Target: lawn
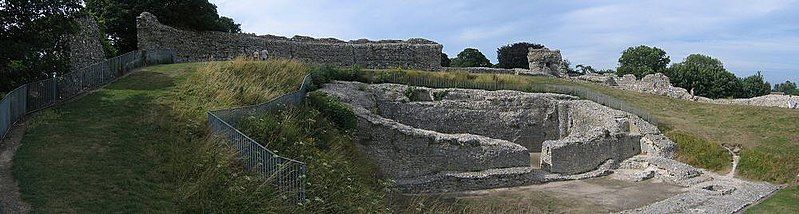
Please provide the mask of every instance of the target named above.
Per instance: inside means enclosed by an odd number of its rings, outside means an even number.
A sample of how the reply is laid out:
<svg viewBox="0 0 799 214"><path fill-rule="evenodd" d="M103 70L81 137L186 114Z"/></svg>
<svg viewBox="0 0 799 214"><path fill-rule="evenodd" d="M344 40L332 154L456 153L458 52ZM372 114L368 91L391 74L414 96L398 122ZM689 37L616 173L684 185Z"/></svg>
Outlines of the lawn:
<svg viewBox="0 0 799 214"><path fill-rule="evenodd" d="M302 78L310 70L298 63L284 61L265 63L237 62L198 63L166 65L145 68L104 88L79 99L41 112L33 116L16 157L13 172L19 182L23 199L30 203L36 213L163 213L186 212L276 212L275 200L264 200L271 192L265 182L243 172L229 151L216 145L207 135L207 110L264 102L279 95L297 89ZM226 72L207 72L231 63L242 63L252 68ZM247 86L222 92L229 85Z"/></svg>
<svg viewBox="0 0 799 214"><path fill-rule="evenodd" d="M771 198L757 205L752 207L745 212L754 214L761 213L765 214L772 213L799 213L799 186L794 186L789 188L784 189L778 192Z"/></svg>

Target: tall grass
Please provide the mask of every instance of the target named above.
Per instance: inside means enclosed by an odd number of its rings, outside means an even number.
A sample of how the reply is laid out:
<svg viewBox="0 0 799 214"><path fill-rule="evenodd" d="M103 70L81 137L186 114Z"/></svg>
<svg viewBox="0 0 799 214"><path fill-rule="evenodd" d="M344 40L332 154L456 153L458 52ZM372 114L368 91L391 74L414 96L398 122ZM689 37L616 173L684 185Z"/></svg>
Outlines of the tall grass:
<svg viewBox="0 0 799 214"><path fill-rule="evenodd" d="M673 130L666 133L667 138L668 137L678 144L679 151L677 159L682 162L696 166L701 166L710 170L719 171L728 170L731 166L732 158L731 154L719 144L711 142L704 138L698 137L686 132L677 130Z"/></svg>
<svg viewBox="0 0 799 214"><path fill-rule="evenodd" d="M188 84L181 85L178 96L190 100L182 100L176 104L192 104L188 106L179 106L188 109L181 112L189 114L193 117L203 116L207 110L242 106L262 103L289 92L297 90L303 77L310 72L310 68L296 60L280 59L265 61L255 61L238 58L229 62L209 62L198 68L195 74L190 75L187 80Z"/></svg>
<svg viewBox="0 0 799 214"><path fill-rule="evenodd" d="M243 132L279 155L300 160L308 165L307 192L309 199L301 208L306 211L318 213L345 213L388 212L385 194L386 184L378 175L376 166L360 155L356 147L352 131L355 125L355 116L348 108L340 109L343 105L336 100L318 92L309 93L308 100L298 107L281 110L277 110L246 118L240 122L240 128Z"/></svg>
<svg viewBox="0 0 799 214"><path fill-rule="evenodd" d="M207 111L217 109L237 107L265 102L289 92L297 90L304 77L311 69L298 61L280 59L264 61L253 61L239 58L229 62L215 62L199 63L184 74L185 78L163 99L169 105L170 113L177 121L170 126L171 134L185 137L179 142L173 143L168 163L163 170L169 171L178 186L175 194L176 202L184 212L199 213L296 213L303 209L274 189L272 178L254 174L245 170L240 161L236 159L236 152L220 139L212 137L207 133Z"/></svg>

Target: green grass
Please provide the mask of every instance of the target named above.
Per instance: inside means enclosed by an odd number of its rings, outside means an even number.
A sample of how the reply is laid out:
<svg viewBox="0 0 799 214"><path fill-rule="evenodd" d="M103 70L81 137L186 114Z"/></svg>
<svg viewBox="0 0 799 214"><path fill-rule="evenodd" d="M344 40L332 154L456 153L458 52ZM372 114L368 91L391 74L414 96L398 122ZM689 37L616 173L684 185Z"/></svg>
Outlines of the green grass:
<svg viewBox="0 0 799 214"><path fill-rule="evenodd" d="M799 213L799 186L795 186L784 189L778 192L773 196L767 200L748 209L746 213L756 214L763 213L765 214L770 213Z"/></svg>
<svg viewBox="0 0 799 214"><path fill-rule="evenodd" d="M680 150L677 159L682 162L697 166L704 166L704 168L716 171L728 170L731 166L730 162L732 158L731 154L719 144L707 141L706 139L700 138L682 131L670 131L666 136L677 143Z"/></svg>
<svg viewBox="0 0 799 214"><path fill-rule="evenodd" d="M299 63L288 61L250 62L230 62L198 63L168 65L145 68L105 88L72 102L46 110L32 119L15 159L13 171L20 184L23 199L31 204L35 213L104 213L115 212L142 213L205 212L286 212L294 206L280 207L281 199L263 178L245 173L229 148L218 146L218 139L208 138L206 110L245 105L268 100L278 95L295 90L309 69Z"/></svg>

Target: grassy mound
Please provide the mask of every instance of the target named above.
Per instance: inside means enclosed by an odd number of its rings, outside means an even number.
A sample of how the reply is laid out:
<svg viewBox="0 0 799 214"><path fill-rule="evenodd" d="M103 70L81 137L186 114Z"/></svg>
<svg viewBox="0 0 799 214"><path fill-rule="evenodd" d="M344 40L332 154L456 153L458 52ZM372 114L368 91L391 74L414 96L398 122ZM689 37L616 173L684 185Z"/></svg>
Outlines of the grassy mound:
<svg viewBox="0 0 799 214"><path fill-rule="evenodd" d="M35 212L76 212L80 213L137 212L291 212L295 206L277 206L284 203L269 184L269 180L243 171L233 152L215 139L208 137L206 111L262 102L297 89L303 76L309 72L309 68L295 61L282 60L262 62L237 60L233 62L196 63L168 65L144 68L128 77L75 101L43 111L32 119L16 157L13 172L20 183L23 199L31 203Z"/></svg>

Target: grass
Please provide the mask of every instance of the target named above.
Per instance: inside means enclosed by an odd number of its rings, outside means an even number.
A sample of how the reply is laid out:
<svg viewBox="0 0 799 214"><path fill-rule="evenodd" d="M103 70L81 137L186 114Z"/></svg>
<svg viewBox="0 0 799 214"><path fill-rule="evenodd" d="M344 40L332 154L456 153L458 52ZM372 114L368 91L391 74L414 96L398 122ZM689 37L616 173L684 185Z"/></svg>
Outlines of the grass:
<svg viewBox="0 0 799 214"><path fill-rule="evenodd" d="M206 110L257 103L296 89L309 68L299 63L291 61L248 62L239 60L232 62L178 64L143 68L139 72L75 101L43 111L32 119L16 157L13 172L20 184L22 197L34 207L33 212L76 213L142 212L146 213L201 212L291 212L293 206L281 207L281 199L268 184L269 180L244 172L228 147L219 146L218 139L208 137Z"/></svg>
<svg viewBox="0 0 799 214"><path fill-rule="evenodd" d="M336 102L318 97L296 109L251 118L243 129L281 154L308 162L310 201L306 206L282 206L285 202L269 184L269 179L247 173L234 158L234 152L220 144L218 139L208 136L206 111L263 102L297 89L302 77L313 69L294 61L278 60L259 62L238 60L231 62L177 64L144 68L139 72L75 101L43 111L33 118L15 159L14 174L19 181L24 200L32 204L35 212L81 213L134 212L161 213L186 212L284 213L321 211L354 213L373 212L427 213L438 212L482 212L508 207L500 203L463 200L450 201L420 197L401 199L384 188L391 187L376 174L374 168L354 152L351 133L353 119ZM667 131L667 135L681 144L680 159L699 166L721 171L726 170L729 157L717 144L721 142L744 145L739 173L746 178L784 183L791 182L799 171L799 161L799 112L787 109L703 104L553 78L445 72L339 70L345 77L373 83L394 74L491 84L497 82L522 85L575 85L609 95L651 112ZM796 187L782 191L763 205L769 207L789 207L796 194ZM559 204L541 197L530 205L544 212L558 210ZM280 132L258 132L261 128Z"/></svg>
<svg viewBox="0 0 799 214"><path fill-rule="evenodd" d="M782 190L778 192L773 196L767 200L748 209L746 213L756 214L763 213L799 213L799 186L794 186Z"/></svg>

